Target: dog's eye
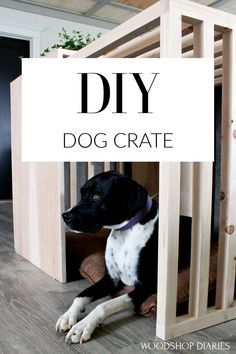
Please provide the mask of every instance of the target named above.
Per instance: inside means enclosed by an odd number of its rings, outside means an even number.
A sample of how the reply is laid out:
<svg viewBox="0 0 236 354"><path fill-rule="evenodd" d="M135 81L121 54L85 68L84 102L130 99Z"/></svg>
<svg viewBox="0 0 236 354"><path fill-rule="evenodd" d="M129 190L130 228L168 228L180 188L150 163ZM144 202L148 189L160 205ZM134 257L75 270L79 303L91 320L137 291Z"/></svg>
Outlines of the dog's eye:
<svg viewBox="0 0 236 354"><path fill-rule="evenodd" d="M96 193L95 192L92 196L92 200L95 201L101 200L99 199L101 198L100 194Z"/></svg>

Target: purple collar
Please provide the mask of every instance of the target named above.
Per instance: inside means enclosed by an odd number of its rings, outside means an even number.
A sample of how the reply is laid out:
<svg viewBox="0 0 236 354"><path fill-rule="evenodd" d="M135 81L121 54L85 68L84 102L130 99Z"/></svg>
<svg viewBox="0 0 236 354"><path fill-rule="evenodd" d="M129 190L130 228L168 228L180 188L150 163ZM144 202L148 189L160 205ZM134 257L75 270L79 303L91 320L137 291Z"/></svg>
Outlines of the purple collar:
<svg viewBox="0 0 236 354"><path fill-rule="evenodd" d="M148 195L147 201L144 207L133 216L126 225L117 229L114 230L118 231L122 231L130 229L132 227L141 221L144 217L150 210L152 206L152 198Z"/></svg>

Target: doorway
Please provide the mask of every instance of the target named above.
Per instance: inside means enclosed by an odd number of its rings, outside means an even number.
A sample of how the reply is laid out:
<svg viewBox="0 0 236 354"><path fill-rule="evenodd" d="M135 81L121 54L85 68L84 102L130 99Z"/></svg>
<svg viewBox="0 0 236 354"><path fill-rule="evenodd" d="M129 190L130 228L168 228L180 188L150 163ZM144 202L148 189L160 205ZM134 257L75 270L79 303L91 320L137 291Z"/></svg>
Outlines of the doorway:
<svg viewBox="0 0 236 354"><path fill-rule="evenodd" d="M30 42L27 40L16 39L0 36L0 200L12 199L12 184L11 161L11 131L10 108L10 83L20 75L21 75L21 57L29 57L30 53Z"/></svg>

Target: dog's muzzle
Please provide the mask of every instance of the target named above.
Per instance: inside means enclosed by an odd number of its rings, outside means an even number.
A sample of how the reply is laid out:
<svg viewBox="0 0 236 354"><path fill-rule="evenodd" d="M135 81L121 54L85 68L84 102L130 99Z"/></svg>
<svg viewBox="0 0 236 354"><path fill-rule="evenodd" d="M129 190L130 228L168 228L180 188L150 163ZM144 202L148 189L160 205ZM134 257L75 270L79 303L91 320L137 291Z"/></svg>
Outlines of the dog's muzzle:
<svg viewBox="0 0 236 354"><path fill-rule="evenodd" d="M68 212L64 212L62 215L62 217L65 223L68 224L72 219L72 215Z"/></svg>

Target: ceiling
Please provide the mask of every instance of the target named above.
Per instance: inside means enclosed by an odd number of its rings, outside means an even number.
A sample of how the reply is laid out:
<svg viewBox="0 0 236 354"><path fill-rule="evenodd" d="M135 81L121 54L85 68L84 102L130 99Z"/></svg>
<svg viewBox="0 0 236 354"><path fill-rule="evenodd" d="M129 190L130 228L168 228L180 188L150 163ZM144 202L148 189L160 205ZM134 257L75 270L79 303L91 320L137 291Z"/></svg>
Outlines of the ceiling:
<svg viewBox="0 0 236 354"><path fill-rule="evenodd" d="M156 0L65 0L16 0L16 2L21 3L40 6L45 8L63 11L68 13L75 14L91 19L97 19L114 24L120 24L144 9L158 1ZM236 0L193 0L193 1L236 14Z"/></svg>

